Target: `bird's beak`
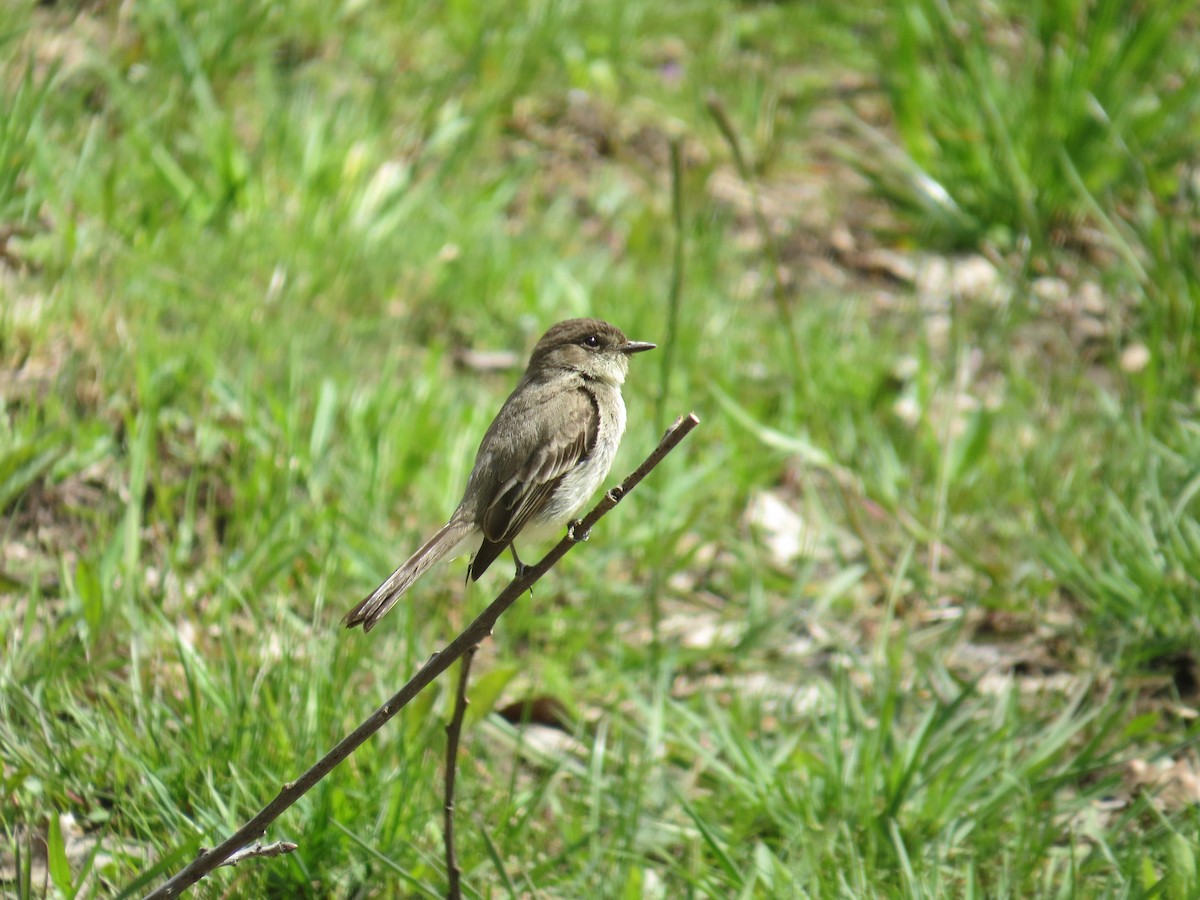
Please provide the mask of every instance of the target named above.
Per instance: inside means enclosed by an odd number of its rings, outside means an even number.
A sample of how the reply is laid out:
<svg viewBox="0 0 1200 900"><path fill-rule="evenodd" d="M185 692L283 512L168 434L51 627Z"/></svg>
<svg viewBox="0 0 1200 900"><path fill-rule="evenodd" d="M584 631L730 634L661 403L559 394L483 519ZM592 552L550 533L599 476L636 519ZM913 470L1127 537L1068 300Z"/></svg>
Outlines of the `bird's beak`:
<svg viewBox="0 0 1200 900"><path fill-rule="evenodd" d="M657 345L653 343L636 341L628 341L617 349L621 352L629 355L655 349Z"/></svg>

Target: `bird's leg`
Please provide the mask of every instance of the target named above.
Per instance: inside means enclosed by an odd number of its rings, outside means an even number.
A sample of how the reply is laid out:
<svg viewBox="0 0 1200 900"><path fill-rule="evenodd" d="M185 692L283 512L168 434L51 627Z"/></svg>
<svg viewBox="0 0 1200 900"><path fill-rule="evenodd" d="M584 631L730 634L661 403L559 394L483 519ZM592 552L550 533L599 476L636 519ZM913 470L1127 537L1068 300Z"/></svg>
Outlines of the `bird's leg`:
<svg viewBox="0 0 1200 900"><path fill-rule="evenodd" d="M515 543L510 543L509 548L515 564L515 577L520 578L525 574L528 568L520 559L515 548Z"/></svg>
<svg viewBox="0 0 1200 900"><path fill-rule="evenodd" d="M515 566L515 578L522 578L530 568L522 562L517 554L515 547L515 543L510 543L509 548L513 558ZM532 584L528 589L531 599L533 595Z"/></svg>

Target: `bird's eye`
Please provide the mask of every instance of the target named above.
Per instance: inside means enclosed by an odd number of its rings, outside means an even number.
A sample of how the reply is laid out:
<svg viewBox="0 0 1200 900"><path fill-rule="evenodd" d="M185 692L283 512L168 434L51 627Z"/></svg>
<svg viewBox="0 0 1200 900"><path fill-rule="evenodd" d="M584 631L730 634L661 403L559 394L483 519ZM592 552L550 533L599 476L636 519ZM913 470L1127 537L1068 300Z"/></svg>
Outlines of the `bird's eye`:
<svg viewBox="0 0 1200 900"><path fill-rule="evenodd" d="M597 348L600 344L600 339L595 333L584 338L582 342L583 345L590 348Z"/></svg>

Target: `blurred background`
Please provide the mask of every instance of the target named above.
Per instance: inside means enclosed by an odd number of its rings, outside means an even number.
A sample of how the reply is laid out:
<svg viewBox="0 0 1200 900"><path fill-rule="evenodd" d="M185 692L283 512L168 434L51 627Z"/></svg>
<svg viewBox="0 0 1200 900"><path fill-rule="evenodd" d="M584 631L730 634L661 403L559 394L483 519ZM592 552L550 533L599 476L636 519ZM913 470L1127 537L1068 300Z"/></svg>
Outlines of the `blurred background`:
<svg viewBox="0 0 1200 900"><path fill-rule="evenodd" d="M1195 746L1200 703L1199 155L1200 13L1182 0L691 2L368 3L54 0L0 5L0 892L22 896L137 896L228 834L374 709L504 585L506 565L468 589L458 564L436 570L370 635L343 631L337 621L454 509L480 438L540 334L558 319L595 314L661 349L635 359L625 393L630 423L611 481L633 468L675 417L695 409L703 425L502 621L476 663L459 773L459 859L472 897L1197 896L1200 772ZM215 872L195 896L442 896L441 767L451 689L439 682L279 820L266 837L298 842L295 854Z"/></svg>

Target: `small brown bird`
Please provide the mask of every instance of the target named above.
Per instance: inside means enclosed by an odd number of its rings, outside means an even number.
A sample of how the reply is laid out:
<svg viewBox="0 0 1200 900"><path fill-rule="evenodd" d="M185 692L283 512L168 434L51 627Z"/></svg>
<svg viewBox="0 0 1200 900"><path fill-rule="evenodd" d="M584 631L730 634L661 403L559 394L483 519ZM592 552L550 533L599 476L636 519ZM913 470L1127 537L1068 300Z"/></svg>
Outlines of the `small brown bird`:
<svg viewBox="0 0 1200 900"><path fill-rule="evenodd" d="M516 537L545 538L563 527L582 509L609 471L625 428L626 413L621 391L632 354L654 349L656 344L628 340L617 327L597 319L571 319L552 326L535 346L525 373L483 436L462 500L448 522L343 619L348 628L360 625L368 632L422 574L439 561L476 549L467 574L476 581L506 548L510 548L519 573L523 568L512 542Z"/></svg>

